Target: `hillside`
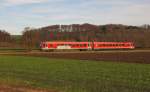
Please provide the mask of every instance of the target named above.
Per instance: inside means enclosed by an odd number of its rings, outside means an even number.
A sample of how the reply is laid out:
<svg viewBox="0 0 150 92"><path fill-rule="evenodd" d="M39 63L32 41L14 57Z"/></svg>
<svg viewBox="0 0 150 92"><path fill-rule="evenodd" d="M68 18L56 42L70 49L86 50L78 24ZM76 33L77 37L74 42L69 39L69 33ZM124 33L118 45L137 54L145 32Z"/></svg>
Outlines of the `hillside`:
<svg viewBox="0 0 150 92"><path fill-rule="evenodd" d="M23 35L23 39L26 45L28 43L29 46L32 47L38 46L38 44L42 41L80 41L101 41L110 42L108 41L115 42L125 42L127 41L134 42L136 47L145 48L149 48L150 46L150 39L149 41L150 33L150 28L148 25L147 27L143 26L139 27L140 26L132 26L117 24L100 25L96 25L85 23L86 24L81 24L63 25L53 25L39 28L35 29L31 29L29 28L24 31Z"/></svg>

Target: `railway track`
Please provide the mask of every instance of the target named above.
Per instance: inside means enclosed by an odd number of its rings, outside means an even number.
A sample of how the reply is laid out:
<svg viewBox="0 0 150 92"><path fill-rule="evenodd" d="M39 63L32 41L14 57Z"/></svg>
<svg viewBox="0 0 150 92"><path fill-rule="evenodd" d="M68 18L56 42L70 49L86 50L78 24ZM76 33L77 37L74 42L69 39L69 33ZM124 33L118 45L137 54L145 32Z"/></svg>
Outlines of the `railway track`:
<svg viewBox="0 0 150 92"><path fill-rule="evenodd" d="M27 56L44 57L52 58L63 59L69 59L86 60L102 61L109 62L107 61L118 62L122 62L133 63L137 63L150 64L150 50L111 50L113 51L108 50L106 51L85 51L81 52L77 51L73 52L75 51L67 52L69 51L63 52L42 52L38 51L26 52L4 52L0 53L0 55L5 55L22 56Z"/></svg>

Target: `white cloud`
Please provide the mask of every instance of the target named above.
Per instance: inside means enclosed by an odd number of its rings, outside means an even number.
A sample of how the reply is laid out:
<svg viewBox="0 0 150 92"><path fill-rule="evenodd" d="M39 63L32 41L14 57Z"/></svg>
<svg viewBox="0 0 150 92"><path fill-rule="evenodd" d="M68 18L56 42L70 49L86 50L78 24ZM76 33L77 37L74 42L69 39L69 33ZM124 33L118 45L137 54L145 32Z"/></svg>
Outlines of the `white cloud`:
<svg viewBox="0 0 150 92"><path fill-rule="evenodd" d="M12 4L24 4L35 3L39 3L47 1L48 0L6 0L7 3Z"/></svg>
<svg viewBox="0 0 150 92"><path fill-rule="evenodd" d="M3 0L3 1L0 5L2 6L0 7L5 7L18 5L31 4L33 4L46 2L49 0Z"/></svg>

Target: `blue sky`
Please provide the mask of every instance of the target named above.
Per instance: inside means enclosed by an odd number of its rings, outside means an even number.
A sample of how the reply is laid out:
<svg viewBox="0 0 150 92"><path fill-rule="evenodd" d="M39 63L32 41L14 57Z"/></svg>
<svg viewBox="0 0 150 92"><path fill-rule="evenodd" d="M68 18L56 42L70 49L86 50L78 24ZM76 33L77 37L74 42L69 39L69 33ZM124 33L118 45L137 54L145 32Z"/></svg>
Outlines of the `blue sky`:
<svg viewBox="0 0 150 92"><path fill-rule="evenodd" d="M0 29L4 29L10 33L13 34L21 34L21 33L25 27L31 27L35 28L56 24L68 24L79 23L77 24L88 23L96 24L100 25L113 23L114 24L122 24L135 25L150 24L150 0L0 0Z"/></svg>

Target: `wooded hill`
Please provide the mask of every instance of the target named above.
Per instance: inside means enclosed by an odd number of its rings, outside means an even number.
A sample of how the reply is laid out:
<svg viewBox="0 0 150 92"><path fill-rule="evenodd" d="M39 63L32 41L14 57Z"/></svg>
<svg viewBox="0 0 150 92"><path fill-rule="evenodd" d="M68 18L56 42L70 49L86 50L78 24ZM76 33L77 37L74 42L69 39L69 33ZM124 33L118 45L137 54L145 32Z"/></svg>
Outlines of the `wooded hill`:
<svg viewBox="0 0 150 92"><path fill-rule="evenodd" d="M31 28L28 27L24 29L23 34L20 36L11 36L8 32L1 30L0 31L0 47L18 47L35 48L39 48L39 44L43 41L92 41L115 42L126 42L131 41L129 42L134 42L136 47L141 48L150 48L150 27L149 25L141 26L132 26L117 24L100 25L96 25L85 23L86 24L81 24L63 25L53 25L45 27L35 29Z"/></svg>
<svg viewBox="0 0 150 92"><path fill-rule="evenodd" d="M135 43L136 47L143 48L149 48L150 46L150 26L147 25L139 27L137 26L132 26L117 24L99 25L88 24L86 23L87 24L82 24L62 25L53 25L36 29L29 28L25 28L24 33L23 31L22 41L24 44L25 45L29 47L38 47L40 43L40 42L45 41L93 41L116 42L125 42L130 41Z"/></svg>

